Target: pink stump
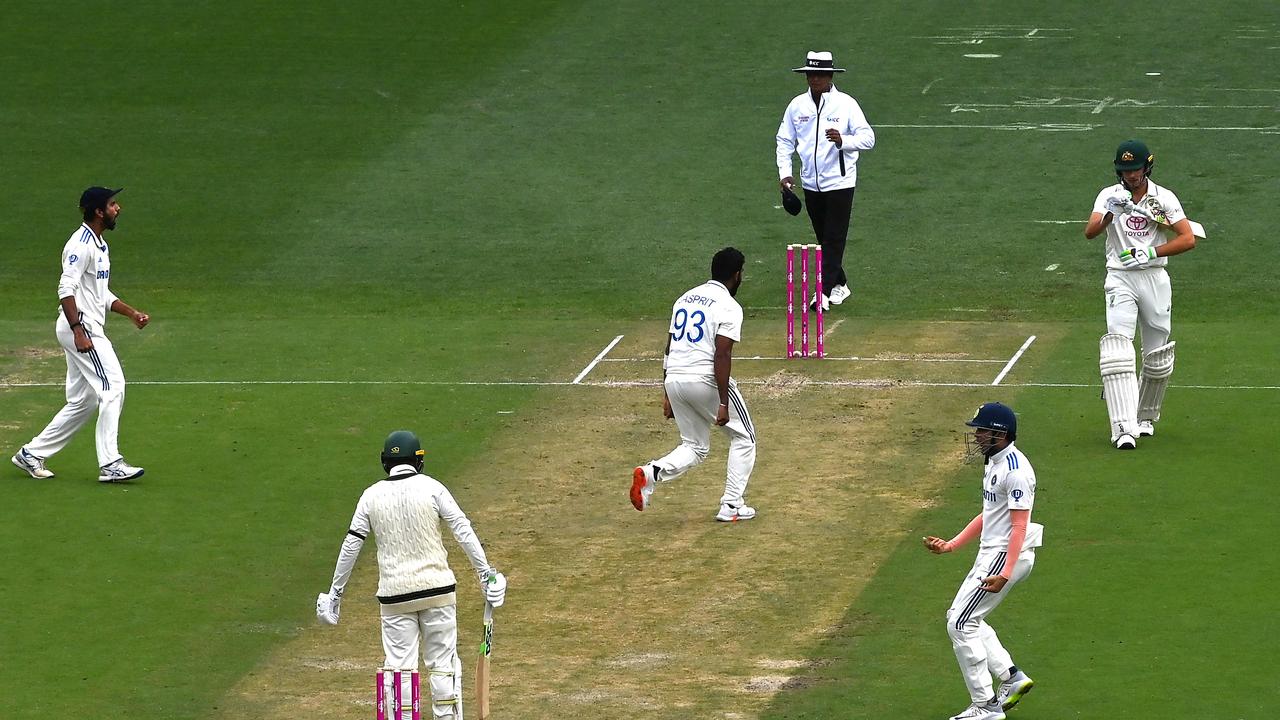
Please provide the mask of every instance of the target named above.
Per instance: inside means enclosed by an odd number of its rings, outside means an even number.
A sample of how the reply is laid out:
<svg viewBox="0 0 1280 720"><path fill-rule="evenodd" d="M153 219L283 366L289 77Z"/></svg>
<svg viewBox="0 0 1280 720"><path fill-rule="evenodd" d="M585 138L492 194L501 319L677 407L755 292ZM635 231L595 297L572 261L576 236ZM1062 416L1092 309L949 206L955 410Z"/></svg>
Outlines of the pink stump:
<svg viewBox="0 0 1280 720"><path fill-rule="evenodd" d="M800 252L801 296L801 357L807 357L809 353L809 338L808 334L809 314L809 287L808 283L809 245L801 245Z"/></svg>
<svg viewBox="0 0 1280 720"><path fill-rule="evenodd" d="M789 359L795 355L795 348L794 327L795 323L794 308L794 295L795 291L794 280L795 249L793 245L788 245L786 261L786 289L787 293L786 312L786 354Z"/></svg>
<svg viewBox="0 0 1280 720"><path fill-rule="evenodd" d="M412 673L411 680L411 697L412 707L411 714L412 720L421 720L421 712L420 703L421 699L420 692L420 672L416 670Z"/></svg>
<svg viewBox="0 0 1280 720"><path fill-rule="evenodd" d="M376 720L387 720L386 707L385 677L383 670L377 670L375 677L375 696Z"/></svg>
<svg viewBox="0 0 1280 720"><path fill-rule="evenodd" d="M818 358L824 357L824 324L822 299L824 292L822 276L823 265L822 258L822 249L819 244L815 250L816 277L815 281L818 300L816 322L816 354Z"/></svg>

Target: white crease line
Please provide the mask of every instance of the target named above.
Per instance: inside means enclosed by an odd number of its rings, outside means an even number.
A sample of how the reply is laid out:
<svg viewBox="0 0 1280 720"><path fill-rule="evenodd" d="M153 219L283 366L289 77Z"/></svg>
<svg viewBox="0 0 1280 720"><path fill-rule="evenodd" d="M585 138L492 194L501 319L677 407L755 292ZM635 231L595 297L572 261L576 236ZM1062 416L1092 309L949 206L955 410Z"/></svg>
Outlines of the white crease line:
<svg viewBox="0 0 1280 720"><path fill-rule="evenodd" d="M1193 130L1212 131L1254 131L1263 132L1280 130L1280 126L1273 126L1263 127L1230 126L1208 127L1192 127L1170 126L1140 126L1136 129L1145 130L1189 131Z"/></svg>
<svg viewBox="0 0 1280 720"><path fill-rule="evenodd" d="M996 377L991 384L993 386L999 385L1002 380L1010 371L1023 354L1036 339L1036 335L1030 335L1019 349L1008 362L1004 368Z"/></svg>
<svg viewBox="0 0 1280 720"><path fill-rule="evenodd" d="M906 356L886 356L868 357L852 356L840 357L826 356L824 360L831 361L888 362L928 362L951 363L979 363L996 364L1006 362L1001 359L938 358L925 358ZM733 361L777 361L786 360L786 356L734 356ZM662 358L605 358L602 362L624 363L629 362L657 362Z"/></svg>
<svg viewBox="0 0 1280 720"><path fill-rule="evenodd" d="M846 319L843 318L838 320L834 323L825 329L823 336L824 341L829 340L832 334L840 325L844 323Z"/></svg>
<svg viewBox="0 0 1280 720"><path fill-rule="evenodd" d="M1032 222L1040 224L1058 224L1062 225L1069 224L1077 224L1087 222L1084 220L1036 220Z"/></svg>
<svg viewBox="0 0 1280 720"><path fill-rule="evenodd" d="M571 387L574 383L563 381L332 381L325 380L281 381L193 381L130 381L130 385L175 386L253 386L282 385L336 386L385 385L420 386L494 386ZM932 382L890 379L840 380L824 380L804 379L802 384L818 386L883 388L895 387L982 388L991 387L989 383L958 382ZM662 385L662 380L641 380L637 381L590 381L578 383L579 387L611 388L616 387L656 387ZM1170 388L1209 390L1280 390L1280 385L1245 385L1241 386L1203 385L1171 385ZM1028 382L1004 384L1000 387L1060 388L1069 389L1101 388L1100 384ZM19 383L0 382L0 388L64 388L65 382ZM741 385L771 385L777 382L770 379L734 379Z"/></svg>
<svg viewBox="0 0 1280 720"><path fill-rule="evenodd" d="M805 386L882 388L904 387L921 388L988 388L992 386L987 383L961 382L933 382L887 379L845 380L824 380L804 379L801 384ZM1000 386L1007 388L1052 388L1075 389L1100 389L1102 384L1068 383L1046 383L1028 382L1026 383L1008 383ZM638 381L594 381L582 384L581 386L615 388L648 387L657 387L663 384L661 380L640 380ZM1224 390L1280 390L1280 386L1242 386L1174 385L1170 384L1169 388L1180 389ZM768 379L734 379L740 385L763 386L776 384L776 381Z"/></svg>
<svg viewBox="0 0 1280 720"><path fill-rule="evenodd" d="M583 379L607 354L611 350L617 345L624 336L620 335L614 338L595 358L591 363L587 365L577 377L573 380L571 384L580 384Z"/></svg>

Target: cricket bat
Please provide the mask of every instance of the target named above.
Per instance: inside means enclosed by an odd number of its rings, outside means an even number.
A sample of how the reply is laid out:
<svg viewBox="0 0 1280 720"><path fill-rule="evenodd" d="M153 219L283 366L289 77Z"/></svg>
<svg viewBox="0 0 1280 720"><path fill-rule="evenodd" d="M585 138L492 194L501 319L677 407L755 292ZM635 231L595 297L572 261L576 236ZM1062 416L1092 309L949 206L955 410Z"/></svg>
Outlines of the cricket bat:
<svg viewBox="0 0 1280 720"><path fill-rule="evenodd" d="M477 702L479 709L479 720L487 720L490 713L489 693L490 685L489 675L490 657L492 650L493 624L493 606L486 602L484 612L483 638L481 643L476 672Z"/></svg>

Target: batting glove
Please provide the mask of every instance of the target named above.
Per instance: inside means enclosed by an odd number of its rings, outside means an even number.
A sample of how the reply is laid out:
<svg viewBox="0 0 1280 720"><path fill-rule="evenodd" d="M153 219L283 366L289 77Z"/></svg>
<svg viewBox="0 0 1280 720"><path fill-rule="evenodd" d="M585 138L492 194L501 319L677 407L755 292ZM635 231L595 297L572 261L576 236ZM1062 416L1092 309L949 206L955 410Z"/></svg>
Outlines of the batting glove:
<svg viewBox="0 0 1280 720"><path fill-rule="evenodd" d="M329 625L337 625L339 621L340 607L342 597L340 591L332 591L329 593L322 593L318 595L316 602L316 608L317 618L323 623Z"/></svg>
<svg viewBox="0 0 1280 720"><path fill-rule="evenodd" d="M1108 211L1117 216L1123 214L1132 213L1136 207L1128 193L1124 192L1109 197L1106 202L1106 207Z"/></svg>
<svg viewBox="0 0 1280 720"><path fill-rule="evenodd" d="M1148 266L1149 263L1157 257L1155 248L1139 247L1127 249L1120 253L1119 258L1125 268L1139 268Z"/></svg>
<svg viewBox="0 0 1280 720"><path fill-rule="evenodd" d="M502 606L505 600L505 593L507 585L505 577L502 573L494 571L489 577L482 587L486 602L491 606L495 608Z"/></svg>

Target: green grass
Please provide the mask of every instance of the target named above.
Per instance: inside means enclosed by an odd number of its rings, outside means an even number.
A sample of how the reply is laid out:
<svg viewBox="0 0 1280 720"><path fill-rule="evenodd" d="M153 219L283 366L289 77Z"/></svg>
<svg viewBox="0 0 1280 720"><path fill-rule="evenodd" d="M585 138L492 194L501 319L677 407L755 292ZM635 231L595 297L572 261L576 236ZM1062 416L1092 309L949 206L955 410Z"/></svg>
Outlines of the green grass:
<svg viewBox="0 0 1280 720"><path fill-rule="evenodd" d="M61 402L62 359L51 351L58 251L77 221L73 201L86 184L124 185L122 219L112 241L114 291L155 318L141 333L117 318L110 330L131 384L121 429L122 448L148 475L132 488L96 487L90 431L51 462L60 479L34 484L9 469L0 480L0 506L7 508L6 618L0 626L0 717L208 718L232 685L307 625L358 491L378 474L372 457L386 431L407 425L422 434L441 477L483 466L502 410L554 415L563 397L531 386L389 385L148 385L146 381L568 381L623 327L660 327L672 296L702 279L712 250L733 243L749 256L741 297L760 351L779 330L780 245L809 237L806 223L777 211L771 140L785 102L803 86L789 71L809 48L830 48L850 72L839 78L877 128L878 147L863 156L847 261L856 297L839 312L868 347L937 320L975 321L968 345L951 350L1004 358L1015 348L987 345L995 321L1057 338L1030 351L1009 381L1096 384L1096 337L1102 333L1101 252L1073 226L1033 222L1085 218L1119 140L1141 135L1157 154L1156 179L1174 189L1211 237L1172 264L1177 385L1277 385L1278 318L1272 269L1280 260L1266 210L1279 192L1273 135L1250 131L1141 129L1275 126L1279 18L1261 1L1213 9L1179 0L1160 9L1183 29L1117 45L1124 28L1152 28L1150 8L1108 8L1104 23L1091 3L864 4L813 14L767 2L654 4L569 1L278 5L48 4L8 2L0 55L8 71L4 106L6 192L0 215L0 378L53 386L0 388L0 449L14 448L40 429ZM1263 653L1277 641L1276 603L1269 590L1267 483L1277 461L1272 423L1280 390L1173 389L1159 436L1129 456L1109 451L1096 387L1002 390L1025 419L1024 446L1038 470L1047 542L1032 578L992 621L1041 684L1020 716L1273 717L1280 708ZM913 533L887 558L837 634L811 652L829 660L815 686L781 693L765 717L945 716L964 702L941 619L966 563L921 552ZM945 534L976 510L969 467L914 522ZM934 38L997 23L1045 39L987 39L980 45L935 44ZM990 107L1053 97L1155 101L1166 107ZM1090 124L1078 133L901 125ZM455 487L465 508L469 496L490 497L495 488ZM1001 59L965 59L976 48Z"/></svg>

